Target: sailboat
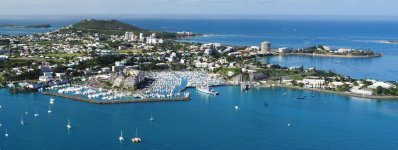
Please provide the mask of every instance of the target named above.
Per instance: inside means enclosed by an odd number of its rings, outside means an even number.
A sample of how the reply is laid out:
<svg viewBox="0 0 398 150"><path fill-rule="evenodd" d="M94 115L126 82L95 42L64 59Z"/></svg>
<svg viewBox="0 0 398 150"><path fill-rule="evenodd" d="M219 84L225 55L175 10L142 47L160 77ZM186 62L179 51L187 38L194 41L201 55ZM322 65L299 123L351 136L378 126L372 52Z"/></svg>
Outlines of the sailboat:
<svg viewBox="0 0 398 150"><path fill-rule="evenodd" d="M36 112L34 115L35 117L39 117L39 114L37 113L37 109Z"/></svg>
<svg viewBox="0 0 398 150"><path fill-rule="evenodd" d="M48 114L52 113L50 106L49 107Z"/></svg>
<svg viewBox="0 0 398 150"><path fill-rule="evenodd" d="M149 120L150 121L154 121L155 120L153 116L152 117L152 113L151 112L151 116Z"/></svg>
<svg viewBox="0 0 398 150"><path fill-rule="evenodd" d="M139 143L142 141L140 140L142 139L138 138L137 134L138 136L138 130L136 127L136 135L133 139L132 137L132 142L135 143Z"/></svg>
<svg viewBox="0 0 398 150"><path fill-rule="evenodd" d="M20 123L23 127L24 123L23 117L21 117L21 118Z"/></svg>
<svg viewBox="0 0 398 150"><path fill-rule="evenodd" d="M68 128L66 129L71 129L72 128L70 120L68 118L68 122L66 126Z"/></svg>
<svg viewBox="0 0 398 150"><path fill-rule="evenodd" d="M50 102L48 102L52 105L53 105L55 100L52 96L50 99Z"/></svg>
<svg viewBox="0 0 398 150"><path fill-rule="evenodd" d="M6 130L5 137L8 137L9 135L7 129Z"/></svg>
<svg viewBox="0 0 398 150"><path fill-rule="evenodd" d="M123 134L121 129L119 140L120 142L124 141L124 139Z"/></svg>

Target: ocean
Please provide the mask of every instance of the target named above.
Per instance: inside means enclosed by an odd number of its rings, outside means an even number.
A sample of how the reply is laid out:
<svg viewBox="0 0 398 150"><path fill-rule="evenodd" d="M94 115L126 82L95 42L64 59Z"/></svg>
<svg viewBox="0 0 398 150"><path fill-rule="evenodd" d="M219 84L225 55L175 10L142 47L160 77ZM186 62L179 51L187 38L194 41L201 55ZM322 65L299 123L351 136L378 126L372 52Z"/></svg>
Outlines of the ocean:
<svg viewBox="0 0 398 150"><path fill-rule="evenodd" d="M396 149L398 143L394 141L398 136L398 101L380 101L308 91L278 88L254 88L242 93L239 87L218 87L214 89L222 94L218 96L211 96L198 93L193 89L188 90L191 94L192 100L187 102L153 103L110 105L95 105L62 98L55 98L55 105L51 106L52 114L47 114L50 98L39 93L21 94L9 94L6 89L0 89L0 150L17 149L173 149ZM377 44L377 40L398 40L398 30L394 30L398 22L309 21L267 20L163 19L124 19L123 21L153 30L172 31L189 31L206 34L206 37L199 37L188 40L194 42L216 42L234 45L256 45L265 40L272 42L273 47L302 47L321 44L334 47L361 48L370 48L385 55L379 58L337 58L298 56L264 58L260 61L288 66L297 66L314 67L331 70L358 78L373 78L381 80L398 80L398 50L398 45ZM50 23L54 29L79 21L73 20L51 21L46 22L38 20L28 21L4 21L0 20L0 24L7 23L25 24L38 23ZM19 34L43 32L39 30L27 31L0 28L0 34ZM136 128L143 142L135 145L130 141L135 135ZM122 129L126 142L117 141ZM73 127L70 131L65 128L69 118ZM307 96L306 100L296 100L295 97ZM25 126L20 125L21 116L25 121ZM151 113L155 119L152 123L149 120ZM34 112L41 114L38 118L33 117ZM239 110L235 112L234 106L240 106ZM9 137L3 135L7 128ZM28 116L23 115L25 111L29 112ZM282 96L286 91L288 96Z"/></svg>
<svg viewBox="0 0 398 150"><path fill-rule="evenodd" d="M220 96L211 96L198 93L193 89L188 90L192 95L192 100L188 102L178 102L108 105L97 105L60 98L56 98L51 114L47 114L50 97L38 93L13 95L8 93L6 89L0 90L1 101L0 118L1 127L0 148L5 150L12 149L85 149L89 150L93 149L395 149L398 143L393 140L398 137L398 103L394 101L374 101L365 99L314 92L276 88L255 88L241 94L240 87L219 87L215 89L220 92ZM135 129L143 142L139 144L132 143L131 138L135 137ZM125 141L121 143L118 138L122 129ZM72 128L69 132L66 127L68 118L71 122ZM306 100L296 100L295 97L308 96ZM25 126L20 126L20 120L24 116ZM10 137L3 136L6 128ZM153 122L148 121L152 113L154 118ZM37 112L41 115L36 118L32 115ZM28 116L23 115L25 111L29 112ZM239 110L235 111L235 106L239 106ZM283 97L284 92L289 94Z"/></svg>

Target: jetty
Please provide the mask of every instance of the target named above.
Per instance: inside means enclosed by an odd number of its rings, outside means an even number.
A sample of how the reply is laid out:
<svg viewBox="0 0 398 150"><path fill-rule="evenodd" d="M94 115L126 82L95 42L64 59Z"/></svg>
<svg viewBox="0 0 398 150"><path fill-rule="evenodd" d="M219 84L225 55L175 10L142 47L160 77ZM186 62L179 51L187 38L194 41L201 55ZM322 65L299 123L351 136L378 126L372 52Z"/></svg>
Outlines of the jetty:
<svg viewBox="0 0 398 150"><path fill-rule="evenodd" d="M185 102L190 100L190 98L189 96L179 97L161 98L149 98L139 99L121 100L96 100L92 99L84 98L77 96L68 95L64 94L60 94L51 92L42 92L43 95L53 96L65 98L79 101L96 104L116 104L135 103L140 103L167 102Z"/></svg>

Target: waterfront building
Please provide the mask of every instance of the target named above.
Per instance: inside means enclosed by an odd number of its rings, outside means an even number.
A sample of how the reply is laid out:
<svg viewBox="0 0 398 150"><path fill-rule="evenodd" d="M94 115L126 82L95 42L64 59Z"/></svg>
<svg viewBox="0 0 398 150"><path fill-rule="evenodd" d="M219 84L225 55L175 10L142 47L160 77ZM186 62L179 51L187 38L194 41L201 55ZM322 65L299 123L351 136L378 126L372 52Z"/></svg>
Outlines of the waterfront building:
<svg viewBox="0 0 398 150"><path fill-rule="evenodd" d="M271 43L267 41L263 41L265 42L261 42L261 46L259 47L261 47L261 51L264 52L270 53L271 51Z"/></svg>
<svg viewBox="0 0 398 150"><path fill-rule="evenodd" d="M285 53L287 51L287 47L281 47L283 48L278 48L278 53Z"/></svg>
<svg viewBox="0 0 398 150"><path fill-rule="evenodd" d="M40 82L49 82L53 80L54 80L53 73L54 72L43 72L43 76L40 76L39 79Z"/></svg>

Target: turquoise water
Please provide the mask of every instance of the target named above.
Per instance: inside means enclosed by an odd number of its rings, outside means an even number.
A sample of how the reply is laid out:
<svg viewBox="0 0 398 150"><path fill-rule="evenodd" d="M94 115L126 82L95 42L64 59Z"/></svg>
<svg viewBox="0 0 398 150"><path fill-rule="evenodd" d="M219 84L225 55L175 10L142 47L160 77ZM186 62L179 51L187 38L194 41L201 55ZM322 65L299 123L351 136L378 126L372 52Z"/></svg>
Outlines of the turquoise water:
<svg viewBox="0 0 398 150"><path fill-rule="evenodd" d="M241 94L239 87L219 87L215 89L222 94L218 96L210 96L198 93L193 89L188 90L192 95L192 100L188 102L182 102L110 105L95 105L61 98L57 98L52 108L53 114L47 115L49 97L39 93L11 95L4 89L0 90L1 103L0 118L1 125L0 130L0 148L5 150L12 149L395 149L398 144L395 140L398 136L398 101L378 101L305 91L275 88L255 88ZM139 144L134 144L129 141L135 134L135 128L138 128L138 135L144 141ZM20 126L19 121L25 110L29 111L29 116L25 117L25 126ZM119 130L123 130L126 141L122 143L118 142ZM69 131L65 127L68 119L71 120L73 128ZM151 112L156 120L152 123L148 121ZM304 95L309 98L303 100L294 99ZM41 115L37 118L32 117L36 110ZM10 136L5 139L4 134L6 127ZM240 106L240 111L235 111L234 105ZM282 96L283 92L288 92L288 96Z"/></svg>

